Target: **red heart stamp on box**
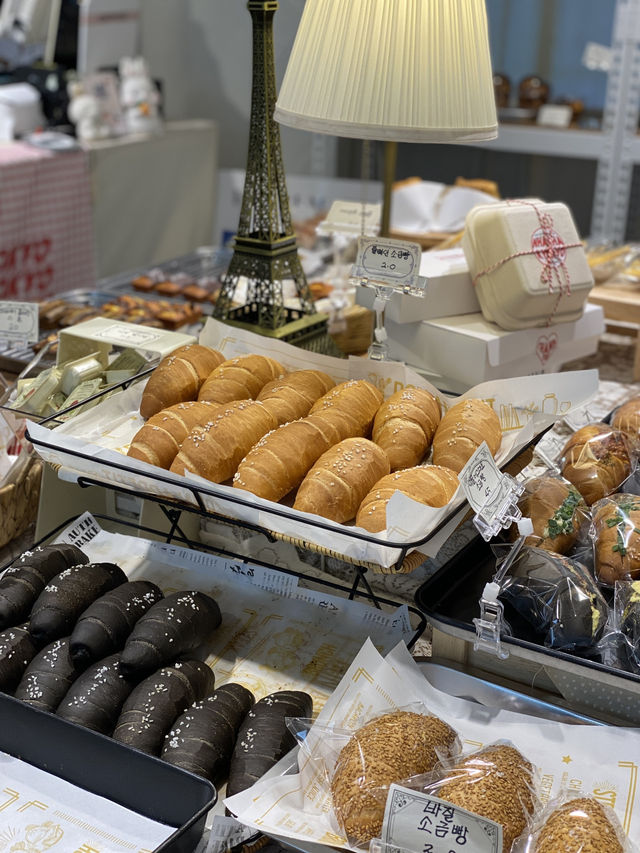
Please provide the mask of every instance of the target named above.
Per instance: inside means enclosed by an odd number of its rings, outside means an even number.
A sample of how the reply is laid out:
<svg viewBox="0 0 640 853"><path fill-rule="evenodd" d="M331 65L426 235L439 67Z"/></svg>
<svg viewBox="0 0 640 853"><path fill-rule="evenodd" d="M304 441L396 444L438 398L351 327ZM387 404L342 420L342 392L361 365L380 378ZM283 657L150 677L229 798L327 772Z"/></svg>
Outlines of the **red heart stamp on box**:
<svg viewBox="0 0 640 853"><path fill-rule="evenodd" d="M536 344L536 353L542 364L545 364L558 344L558 336L554 333L548 336L544 335L539 337Z"/></svg>

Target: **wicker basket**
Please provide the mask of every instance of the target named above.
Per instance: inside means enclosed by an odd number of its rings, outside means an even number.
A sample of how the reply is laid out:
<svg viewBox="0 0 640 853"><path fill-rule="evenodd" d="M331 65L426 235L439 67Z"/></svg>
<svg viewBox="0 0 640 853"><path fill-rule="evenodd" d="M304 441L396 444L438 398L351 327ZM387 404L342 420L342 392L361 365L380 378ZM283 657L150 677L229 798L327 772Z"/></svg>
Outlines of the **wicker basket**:
<svg viewBox="0 0 640 853"><path fill-rule="evenodd" d="M42 463L34 454L18 482L10 484L0 489L0 547L3 547L22 534L36 518L37 514L41 483Z"/></svg>

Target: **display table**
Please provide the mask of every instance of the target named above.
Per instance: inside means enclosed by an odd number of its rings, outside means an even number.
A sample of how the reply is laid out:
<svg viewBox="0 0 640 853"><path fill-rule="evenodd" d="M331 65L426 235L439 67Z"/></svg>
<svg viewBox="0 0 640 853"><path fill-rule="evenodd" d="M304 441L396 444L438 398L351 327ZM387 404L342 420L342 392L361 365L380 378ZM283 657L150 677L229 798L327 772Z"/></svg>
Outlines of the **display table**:
<svg viewBox="0 0 640 853"><path fill-rule="evenodd" d="M91 197L87 153L77 149L55 152L34 147L21 141L0 146L0 299L39 300L61 291L93 286L95 279L93 232L91 225Z"/></svg>
<svg viewBox="0 0 640 853"><path fill-rule="evenodd" d="M97 273L100 278L186 254L201 245L212 245L217 177L217 124L211 121L194 120L167 123L160 134L142 134L83 143L88 156L92 191Z"/></svg>
<svg viewBox="0 0 640 853"><path fill-rule="evenodd" d="M605 320L608 327L615 327L615 330L636 336L636 342L632 378L634 382L640 381L640 288L638 284L620 280L593 287L589 295L589 301L602 307L604 311Z"/></svg>

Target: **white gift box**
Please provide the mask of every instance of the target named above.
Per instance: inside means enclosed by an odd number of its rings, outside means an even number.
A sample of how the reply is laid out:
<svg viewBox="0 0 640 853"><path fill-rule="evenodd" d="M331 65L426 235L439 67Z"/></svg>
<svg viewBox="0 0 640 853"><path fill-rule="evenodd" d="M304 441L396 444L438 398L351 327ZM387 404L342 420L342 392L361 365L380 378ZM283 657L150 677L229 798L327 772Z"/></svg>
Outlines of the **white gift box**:
<svg viewBox="0 0 640 853"><path fill-rule="evenodd" d="M481 310L472 282L464 252L459 248L424 252L421 259L420 275L427 279L426 289L424 298L398 293L394 293L386 308L385 317L397 323L415 323L420 321L460 314L474 313ZM356 304L372 309L375 296L375 289L356 286Z"/></svg>
<svg viewBox="0 0 640 853"><path fill-rule="evenodd" d="M507 330L552 325L576 320L581 316L583 307L593 283L593 278L569 208L561 203L545 203L537 199L524 199L474 207L467 216L462 245L484 318Z"/></svg>
<svg viewBox="0 0 640 853"><path fill-rule="evenodd" d="M513 331L507 331L485 320L480 313L455 316L410 324L402 324L386 321L391 357L430 374L432 382L436 377L453 381L442 388L458 393L484 381L519 376L557 372L565 362L591 354L596 351L599 337L604 331L604 313L600 306L588 304L578 321L558 324L545 329L535 328Z"/></svg>

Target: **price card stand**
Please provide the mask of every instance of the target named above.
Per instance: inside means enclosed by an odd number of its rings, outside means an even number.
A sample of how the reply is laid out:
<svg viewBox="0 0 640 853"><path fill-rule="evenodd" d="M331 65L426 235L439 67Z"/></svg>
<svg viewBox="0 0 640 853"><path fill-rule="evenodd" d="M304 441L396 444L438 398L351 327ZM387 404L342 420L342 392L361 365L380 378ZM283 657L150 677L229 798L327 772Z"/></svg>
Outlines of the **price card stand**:
<svg viewBox="0 0 640 853"><path fill-rule="evenodd" d="M0 345L9 344L17 349L23 349L29 344L35 343L39 336L39 320L38 305L34 303L11 301L0 301Z"/></svg>
<svg viewBox="0 0 640 853"><path fill-rule="evenodd" d="M376 318L373 341L368 352L369 358L380 361L389 359L388 337L384 324L385 309L394 292L425 298L426 279L419 276L421 253L421 247L415 243L384 238L372 238L360 237L358 241L358 254L351 272L351 282L355 285L374 288L376 293L374 304Z"/></svg>

